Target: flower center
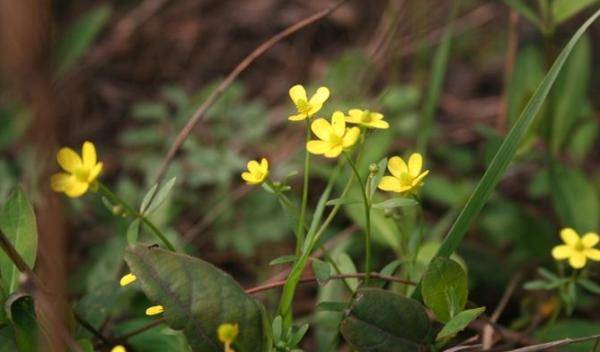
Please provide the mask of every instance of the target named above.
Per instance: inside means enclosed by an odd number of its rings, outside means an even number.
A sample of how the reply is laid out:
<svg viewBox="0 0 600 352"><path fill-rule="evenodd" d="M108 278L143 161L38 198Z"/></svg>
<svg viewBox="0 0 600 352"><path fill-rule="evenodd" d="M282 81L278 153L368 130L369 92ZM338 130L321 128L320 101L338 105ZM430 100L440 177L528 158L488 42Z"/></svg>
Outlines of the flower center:
<svg viewBox="0 0 600 352"><path fill-rule="evenodd" d="M301 99L297 101L296 106L297 109L299 113L308 115L309 112L311 107L307 100L303 100L305 99Z"/></svg>
<svg viewBox="0 0 600 352"><path fill-rule="evenodd" d="M329 136L329 142L332 147L333 147L344 144L343 143L343 141L342 137L333 132L331 132Z"/></svg>
<svg viewBox="0 0 600 352"><path fill-rule="evenodd" d="M574 249L575 251L580 252L584 251L586 249L581 240L580 240L575 244Z"/></svg>
<svg viewBox="0 0 600 352"><path fill-rule="evenodd" d="M85 168L81 167L74 170L73 174L78 181L83 182L87 182L89 176L90 170L89 170Z"/></svg>
<svg viewBox="0 0 600 352"><path fill-rule="evenodd" d="M362 115L361 117L361 121L365 123L369 123L372 122L371 114L369 110L365 110Z"/></svg>
<svg viewBox="0 0 600 352"><path fill-rule="evenodd" d="M410 186L412 185L413 177L407 172L402 172L400 175L399 179L403 186Z"/></svg>

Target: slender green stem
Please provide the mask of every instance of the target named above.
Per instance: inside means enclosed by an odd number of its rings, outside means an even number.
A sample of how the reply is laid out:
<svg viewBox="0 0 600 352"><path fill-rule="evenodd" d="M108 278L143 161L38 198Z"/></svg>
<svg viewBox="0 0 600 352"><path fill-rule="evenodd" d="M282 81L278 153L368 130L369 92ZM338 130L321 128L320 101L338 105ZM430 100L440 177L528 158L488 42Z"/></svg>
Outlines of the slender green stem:
<svg viewBox="0 0 600 352"><path fill-rule="evenodd" d="M107 186L99 182L97 183L99 192L103 195L113 204L122 206L126 214L140 219L153 233L168 249L172 251L176 251L175 247L171 243L161 231L148 219L142 214L137 211L121 198L110 190Z"/></svg>
<svg viewBox="0 0 600 352"><path fill-rule="evenodd" d="M368 193L357 169L350 155L346 153L344 153L345 156L354 173L361 188L362 196L364 205L365 217L365 281L367 285L370 278L371 268L371 218L370 214L371 204Z"/></svg>
<svg viewBox="0 0 600 352"><path fill-rule="evenodd" d="M304 244L305 236L304 227L305 219L307 208L307 204L309 183L310 163L310 153L305 149L304 171L303 180L303 184L302 201L301 205L300 214L297 227L297 234L296 255L300 255L300 251L302 250ZM308 143L311 137L310 124L309 119L306 119L306 143Z"/></svg>

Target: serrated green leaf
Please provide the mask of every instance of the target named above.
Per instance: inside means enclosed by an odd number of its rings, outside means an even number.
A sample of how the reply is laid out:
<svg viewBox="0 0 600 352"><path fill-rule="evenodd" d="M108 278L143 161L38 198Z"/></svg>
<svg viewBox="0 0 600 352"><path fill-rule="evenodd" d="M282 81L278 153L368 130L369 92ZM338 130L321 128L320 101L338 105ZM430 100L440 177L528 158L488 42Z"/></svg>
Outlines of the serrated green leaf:
<svg viewBox="0 0 600 352"><path fill-rule="evenodd" d="M36 220L33 208L29 202L23 190L19 187L13 192L0 212L0 229L11 243L26 263L30 268L34 267L37 251L38 237ZM2 276L8 285L8 294L12 293L16 291L18 286L19 271L8 256L2 251L0 251L0 271Z"/></svg>
<svg viewBox="0 0 600 352"><path fill-rule="evenodd" d="M453 337L459 332L466 328L468 324L477 318L481 314L485 311L485 307L480 307L478 308L470 309L462 311L445 324L441 331L437 335L436 339L439 340Z"/></svg>
<svg viewBox="0 0 600 352"><path fill-rule="evenodd" d="M479 213L489 198L492 192L504 174L535 117L540 110L547 96L571 51L581 36L600 15L599 9L581 26L564 48L541 83L531 99L505 138L489 166L447 235L436 256L449 257L459 246L471 223ZM421 290L417 288L412 296L419 297Z"/></svg>
<svg viewBox="0 0 600 352"><path fill-rule="evenodd" d="M423 343L429 331L429 321L425 310L419 302L382 289L372 288L365 288L359 290L340 326L340 331L344 338L351 346L359 351L398 352L411 352L423 350Z"/></svg>
<svg viewBox="0 0 600 352"><path fill-rule="evenodd" d="M392 198L379 203L373 204L372 207L376 209L392 209L402 207L411 207L416 205L419 203L415 200L410 198Z"/></svg>
<svg viewBox="0 0 600 352"><path fill-rule="evenodd" d="M463 310L467 300L468 292L468 287L467 276L461 265L452 259L437 257L430 264L422 279L422 294L425 305L432 310L440 321L446 323Z"/></svg>
<svg viewBox="0 0 600 352"><path fill-rule="evenodd" d="M174 329L183 331L193 351L220 352L223 348L217 337L217 327L223 323L238 323L240 330L235 346L242 352L267 351L271 343L264 308L258 301L247 295L237 282L226 273L206 262L193 257L156 248L151 249L138 245L125 251L125 259L131 271L137 278L144 293L155 303L163 305L165 309L164 316L168 325Z"/></svg>

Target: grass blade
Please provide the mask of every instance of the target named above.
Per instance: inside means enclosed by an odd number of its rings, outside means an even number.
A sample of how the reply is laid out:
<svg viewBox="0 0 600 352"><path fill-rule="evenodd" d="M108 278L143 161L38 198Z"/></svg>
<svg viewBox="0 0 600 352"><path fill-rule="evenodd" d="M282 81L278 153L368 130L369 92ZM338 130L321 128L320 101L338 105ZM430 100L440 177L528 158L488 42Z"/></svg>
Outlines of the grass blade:
<svg viewBox="0 0 600 352"><path fill-rule="evenodd" d="M517 120L507 135L488 168L448 233L436 255L436 256L449 257L458 247L471 223L479 213L490 196L493 190L502 177L510 162L538 112L541 108L548 94L572 49L583 34L600 15L600 9L580 27L567 44L558 57ZM413 295L420 297L420 287L418 287Z"/></svg>

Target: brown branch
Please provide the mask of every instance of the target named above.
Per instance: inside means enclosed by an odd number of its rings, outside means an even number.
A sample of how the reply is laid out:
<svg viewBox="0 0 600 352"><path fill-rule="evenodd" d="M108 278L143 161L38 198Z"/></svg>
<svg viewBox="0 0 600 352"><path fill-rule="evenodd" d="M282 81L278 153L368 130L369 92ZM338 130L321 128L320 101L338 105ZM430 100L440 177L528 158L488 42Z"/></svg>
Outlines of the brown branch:
<svg viewBox="0 0 600 352"><path fill-rule="evenodd" d="M509 27L505 60L504 67L504 79L502 96L497 118L497 128L503 133L507 130L508 114L508 90L517 56L519 36L518 28L519 22L519 17L516 11L511 10L509 16Z"/></svg>
<svg viewBox="0 0 600 352"><path fill-rule="evenodd" d="M540 351L567 345L593 340L600 340L600 334L596 334L598 335L593 335L585 337L577 338L567 338L550 342L538 344L511 350L506 352L529 352Z"/></svg>
<svg viewBox="0 0 600 352"><path fill-rule="evenodd" d="M277 281L271 282L265 284L250 288L244 291L248 294L252 294L263 291L270 290L270 289L284 286L287 280L281 280ZM371 273L369 277L377 278L388 281L392 281L409 285L416 285L416 283L411 281L392 276L385 275L377 273ZM362 278L367 275L364 273L352 273L348 274L330 275L330 279L338 280L349 278ZM316 282L318 279L314 276L308 276L300 279L299 283Z"/></svg>
<svg viewBox="0 0 600 352"><path fill-rule="evenodd" d="M258 47L241 61L218 86L194 113L186 124L181 130L166 155L155 179L155 183L160 183L177 152L194 128L203 118L209 109L219 98L238 76L252 63L259 57L281 40L287 37L303 28L312 24L327 16L348 0L340 0L335 4L300 21L290 26L273 36Z"/></svg>
<svg viewBox="0 0 600 352"><path fill-rule="evenodd" d="M501 314L504 310L509 301L509 300L521 279L522 273L523 272L519 272L512 277L507 286L496 308L492 314L490 319L493 323L497 322ZM484 327L482 334L482 349L487 350L491 348L493 344L493 334L494 330L492 325L488 325Z"/></svg>

